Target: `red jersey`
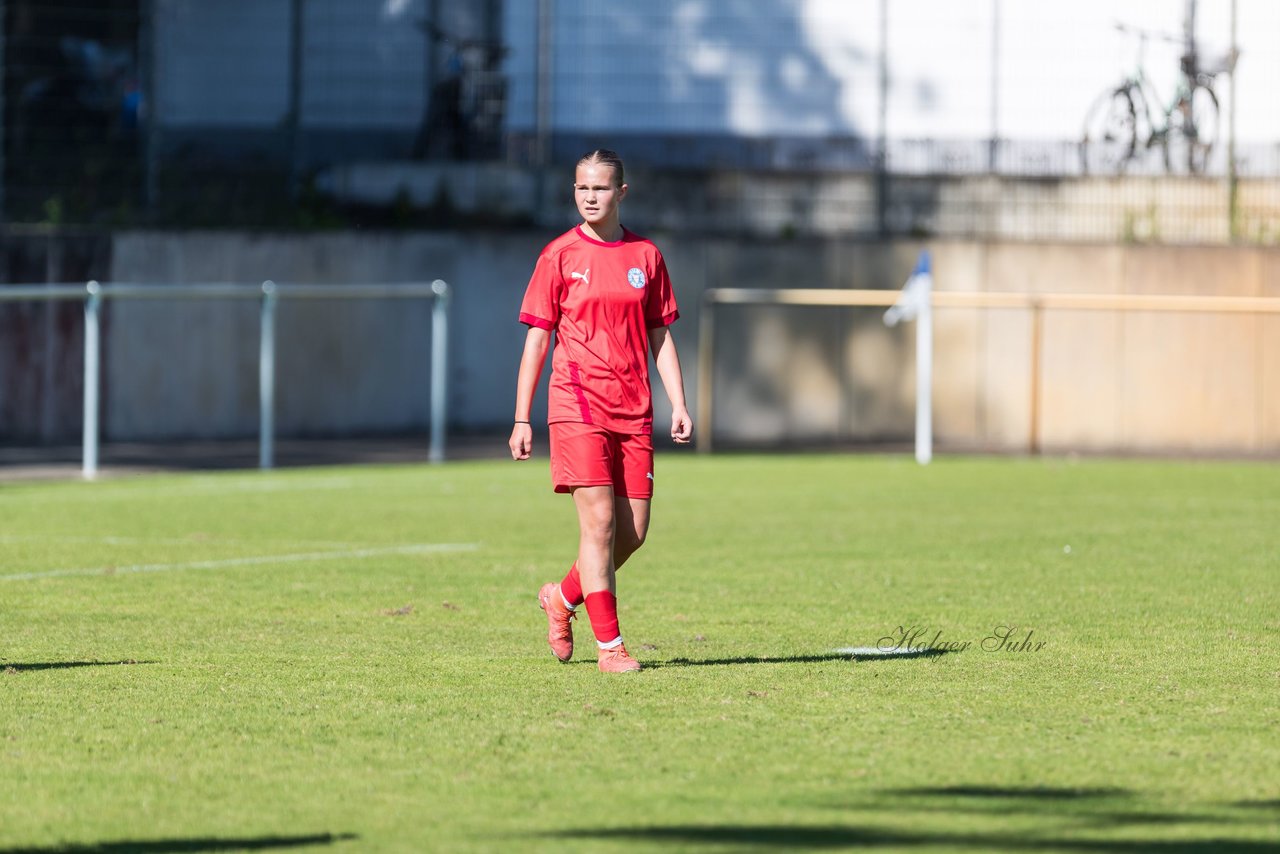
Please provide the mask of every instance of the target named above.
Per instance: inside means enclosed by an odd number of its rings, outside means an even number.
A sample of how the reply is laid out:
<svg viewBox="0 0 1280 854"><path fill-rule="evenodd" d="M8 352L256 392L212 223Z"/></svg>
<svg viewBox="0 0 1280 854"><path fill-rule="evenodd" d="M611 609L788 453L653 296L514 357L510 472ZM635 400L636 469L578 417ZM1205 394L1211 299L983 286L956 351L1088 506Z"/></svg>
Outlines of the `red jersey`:
<svg viewBox="0 0 1280 854"><path fill-rule="evenodd" d="M673 323L679 315L664 259L655 244L624 229L621 240L606 243L590 237L578 226L549 243L541 253L522 302L519 322L556 332L549 392L548 423L573 422L597 425L613 432L649 434L652 430L652 409L649 375L648 330Z"/></svg>

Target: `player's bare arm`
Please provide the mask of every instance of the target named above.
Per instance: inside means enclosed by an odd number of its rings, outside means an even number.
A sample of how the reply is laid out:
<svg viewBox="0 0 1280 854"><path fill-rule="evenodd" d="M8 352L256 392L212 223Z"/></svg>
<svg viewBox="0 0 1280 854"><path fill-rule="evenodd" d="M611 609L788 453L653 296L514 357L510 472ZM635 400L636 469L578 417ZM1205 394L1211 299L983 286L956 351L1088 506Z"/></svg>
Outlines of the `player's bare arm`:
<svg viewBox="0 0 1280 854"><path fill-rule="evenodd" d="M508 443L514 460L525 460L530 458L532 450L531 412L533 399L549 347L551 331L531 325L528 330L518 374L516 401L513 429Z"/></svg>
<svg viewBox="0 0 1280 854"><path fill-rule="evenodd" d="M659 375L672 405L672 414L671 437L678 444L686 444L690 442L693 434L693 424L686 407L682 373L676 345L668 327L664 326L649 330L649 342Z"/></svg>

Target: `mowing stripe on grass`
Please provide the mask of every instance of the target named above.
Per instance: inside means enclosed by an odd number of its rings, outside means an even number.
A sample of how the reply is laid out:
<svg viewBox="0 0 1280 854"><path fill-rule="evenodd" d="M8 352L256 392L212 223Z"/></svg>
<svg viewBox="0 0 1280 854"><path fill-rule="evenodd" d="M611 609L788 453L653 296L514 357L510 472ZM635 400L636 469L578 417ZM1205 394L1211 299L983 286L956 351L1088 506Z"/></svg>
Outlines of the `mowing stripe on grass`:
<svg viewBox="0 0 1280 854"><path fill-rule="evenodd" d="M437 543L433 544L412 544L400 546L333 551L251 556L230 559L86 568L73 568L14 574L0 576L0 581L17 581L69 576L86 576L131 573L220 569L251 565L345 559L360 559L390 555L406 555L448 552L474 551L479 548L479 543Z"/></svg>
<svg viewBox="0 0 1280 854"><path fill-rule="evenodd" d="M348 541L289 540L279 541L251 541L218 537L136 537L106 536L29 535L0 535L0 543L49 543L57 545L84 544L116 546L153 545L201 546L208 545L238 545L252 542L261 545L267 543L278 546L307 547L323 547L337 549L355 548L358 544Z"/></svg>
<svg viewBox="0 0 1280 854"><path fill-rule="evenodd" d="M72 488L59 493L47 493L25 488L6 493L0 491L0 501L14 500L29 504L53 503L61 505L80 502L92 504L141 497L200 495L205 496L231 495L249 493L279 493L327 491L339 491L353 488L357 482L353 477L334 477L312 481L299 478L255 479L209 477L168 483L149 479L108 481L100 484L71 484ZM110 486L105 490L96 487Z"/></svg>

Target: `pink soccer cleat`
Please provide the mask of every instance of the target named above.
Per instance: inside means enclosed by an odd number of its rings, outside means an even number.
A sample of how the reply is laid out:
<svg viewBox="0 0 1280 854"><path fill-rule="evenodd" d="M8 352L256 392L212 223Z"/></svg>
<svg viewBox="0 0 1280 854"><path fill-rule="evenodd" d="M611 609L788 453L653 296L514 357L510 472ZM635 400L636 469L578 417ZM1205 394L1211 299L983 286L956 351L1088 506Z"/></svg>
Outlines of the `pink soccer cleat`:
<svg viewBox="0 0 1280 854"><path fill-rule="evenodd" d="M560 592L560 586L556 583L547 583L541 588L538 596L539 606L546 614L548 622L548 642L553 652L560 661L565 662L569 661L573 652L573 638L571 622L577 614L566 606Z"/></svg>
<svg viewBox="0 0 1280 854"><path fill-rule="evenodd" d="M630 656L624 646L620 645L611 649L598 649L598 666L600 671L606 673L619 673L639 671L641 667L640 662Z"/></svg>

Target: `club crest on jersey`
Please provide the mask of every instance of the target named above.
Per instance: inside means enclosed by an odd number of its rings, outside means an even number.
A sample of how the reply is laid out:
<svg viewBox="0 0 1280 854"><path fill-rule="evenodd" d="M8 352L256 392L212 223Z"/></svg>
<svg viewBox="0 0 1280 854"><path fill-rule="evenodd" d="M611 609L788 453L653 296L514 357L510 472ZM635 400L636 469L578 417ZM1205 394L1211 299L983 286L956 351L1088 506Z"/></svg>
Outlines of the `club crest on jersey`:
<svg viewBox="0 0 1280 854"><path fill-rule="evenodd" d="M628 270L627 277L628 282L633 288L640 289L645 286L646 280L644 272L639 267L633 267Z"/></svg>

